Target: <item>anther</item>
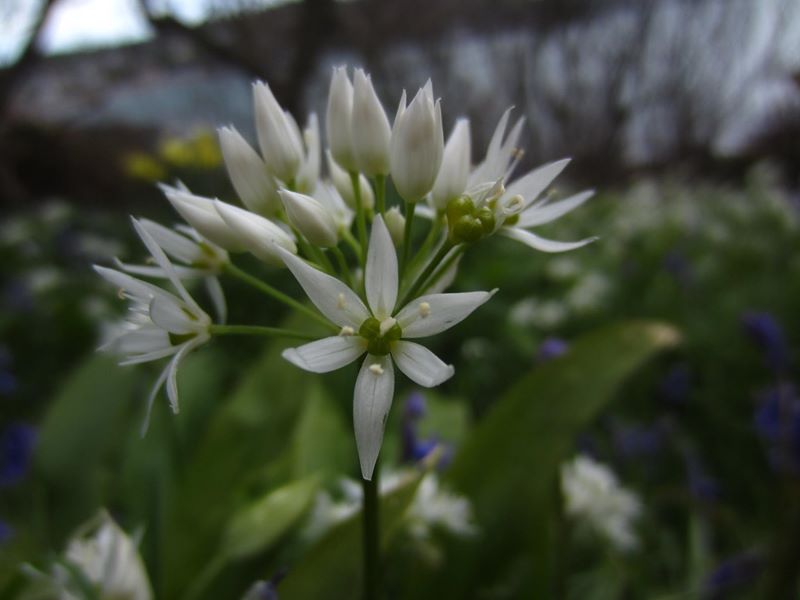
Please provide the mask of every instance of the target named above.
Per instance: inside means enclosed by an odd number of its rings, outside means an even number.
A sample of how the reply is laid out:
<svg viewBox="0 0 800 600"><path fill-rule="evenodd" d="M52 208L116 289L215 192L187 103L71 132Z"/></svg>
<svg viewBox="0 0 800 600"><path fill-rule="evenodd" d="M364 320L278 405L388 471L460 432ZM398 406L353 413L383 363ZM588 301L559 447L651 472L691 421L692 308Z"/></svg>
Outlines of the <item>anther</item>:
<svg viewBox="0 0 800 600"><path fill-rule="evenodd" d="M419 305L419 314L423 319L429 316L431 311L430 303L422 301Z"/></svg>
<svg viewBox="0 0 800 600"><path fill-rule="evenodd" d="M117 291L117 297L122 300L126 299L125 298L125 289L120 287Z"/></svg>
<svg viewBox="0 0 800 600"><path fill-rule="evenodd" d="M356 333L355 332L354 328L350 326L343 326L340 331L338 335L344 337L352 336Z"/></svg>
<svg viewBox="0 0 800 600"><path fill-rule="evenodd" d="M373 374L377 376L381 375L385 372L384 371L383 367L379 364L375 363L371 365L370 364L369 369Z"/></svg>

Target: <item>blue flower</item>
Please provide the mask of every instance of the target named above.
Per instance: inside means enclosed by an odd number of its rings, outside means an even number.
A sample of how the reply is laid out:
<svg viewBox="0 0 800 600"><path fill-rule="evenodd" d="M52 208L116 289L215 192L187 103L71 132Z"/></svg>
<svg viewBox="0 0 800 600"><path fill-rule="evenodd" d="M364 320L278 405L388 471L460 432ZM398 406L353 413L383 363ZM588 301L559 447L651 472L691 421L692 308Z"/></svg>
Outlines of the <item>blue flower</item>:
<svg viewBox="0 0 800 600"><path fill-rule="evenodd" d="M688 398L691 387L691 373L687 364L680 363L673 366L662 379L659 385L659 395L666 401L671 404L680 405L684 404Z"/></svg>
<svg viewBox="0 0 800 600"><path fill-rule="evenodd" d="M14 485L24 477L29 465L36 438L36 429L28 425L18 423L7 425L0 438L0 488Z"/></svg>
<svg viewBox="0 0 800 600"><path fill-rule="evenodd" d="M555 337L549 337L540 344L537 354L537 362L542 363L552 360L566 354L569 349L569 344L563 339Z"/></svg>
<svg viewBox="0 0 800 600"><path fill-rule="evenodd" d="M14 529L6 522L0 519L0 545L7 543L14 535Z"/></svg>
<svg viewBox="0 0 800 600"><path fill-rule="evenodd" d="M741 320L746 335L762 350L767 366L776 372L782 372L787 369L790 361L789 351L783 330L778 322L771 314L766 312L748 311L742 315Z"/></svg>
<svg viewBox="0 0 800 600"><path fill-rule="evenodd" d="M705 581L705 593L713 598L727 597L727 593L737 588L753 583L760 573L765 561L759 552L751 550L734 556L719 564L707 577Z"/></svg>
<svg viewBox="0 0 800 600"><path fill-rule="evenodd" d="M720 494L719 486L716 480L708 472L703 465L699 458L693 455L686 456L687 481L689 489L692 496L698 500L705 502L714 502L719 498Z"/></svg>
<svg viewBox="0 0 800 600"><path fill-rule="evenodd" d="M659 452L663 446L664 431L658 426L626 425L615 423L612 427L612 432L615 449L622 458L631 459L653 456Z"/></svg>
<svg viewBox="0 0 800 600"><path fill-rule="evenodd" d="M401 436L402 440L402 461L415 463L421 461L437 448L441 446L444 450L437 464L438 468L444 468L451 462L453 453L451 446L442 443L437 437L420 438L417 423L426 413L426 401L422 394L416 392L409 395L404 405Z"/></svg>
<svg viewBox="0 0 800 600"><path fill-rule="evenodd" d="M770 465L776 472L795 475L800 475L800 401L795 386L791 384L782 384L763 391L759 395L759 403L754 414L754 426L757 433L767 446L767 452Z"/></svg>

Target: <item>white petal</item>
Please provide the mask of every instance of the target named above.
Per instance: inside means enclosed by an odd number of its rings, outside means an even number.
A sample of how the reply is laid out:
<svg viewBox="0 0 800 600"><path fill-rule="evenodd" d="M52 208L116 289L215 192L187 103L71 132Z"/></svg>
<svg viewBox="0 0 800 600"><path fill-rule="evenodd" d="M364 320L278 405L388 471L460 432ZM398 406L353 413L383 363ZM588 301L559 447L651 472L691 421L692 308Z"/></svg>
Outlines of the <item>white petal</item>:
<svg viewBox="0 0 800 600"><path fill-rule="evenodd" d="M109 352L124 355L131 355L149 353L155 351L160 351L171 346L168 335L164 330L151 325L150 327L143 327L125 331L108 342L99 348L100 351Z"/></svg>
<svg viewBox="0 0 800 600"><path fill-rule="evenodd" d="M375 317L381 320L391 315L397 300L398 284L398 265L396 251L389 232L380 214L374 218L367 255L365 285L368 303Z"/></svg>
<svg viewBox="0 0 800 600"><path fill-rule="evenodd" d="M457 275L459 266L463 255L460 255L455 259L443 274L423 291L427 292L429 294L438 294L442 293L450 287L454 281Z"/></svg>
<svg viewBox="0 0 800 600"><path fill-rule="evenodd" d="M564 169L570 161L570 159L562 159L544 165L534 169L510 184L507 188L504 196L509 198L518 194L525 200L525 207L528 207L552 182Z"/></svg>
<svg viewBox="0 0 800 600"><path fill-rule="evenodd" d="M243 251L244 247L239 236L227 226L214 208L214 200L194 195L185 190L162 185L160 187L175 210L196 230L204 237L221 247L234 252Z"/></svg>
<svg viewBox="0 0 800 600"><path fill-rule="evenodd" d="M179 412L177 381L177 372L180 364L187 355L198 346L203 343L205 339L198 337L186 343L185 343L175 355L168 366L167 391L170 407L175 415Z"/></svg>
<svg viewBox="0 0 800 600"><path fill-rule="evenodd" d="M499 230L500 234L525 244L533 248L544 252L555 253L568 251L582 247L598 239L597 237L591 237L575 242L563 242L545 239L529 231L514 227L504 227Z"/></svg>
<svg viewBox="0 0 800 600"><path fill-rule="evenodd" d="M360 171L370 177L380 174L389 174L389 150L391 134L391 128L387 117L374 89L370 78L361 68L354 71L351 137L353 153Z"/></svg>
<svg viewBox="0 0 800 600"><path fill-rule="evenodd" d="M276 182L268 172L263 160L234 127L223 127L218 129L219 142L227 172L237 194L247 208L260 214L272 215L281 207L276 194L277 188Z"/></svg>
<svg viewBox="0 0 800 600"><path fill-rule="evenodd" d="M114 263L117 268L130 274L147 277L166 279L168 278L167 274L159 267L155 266L135 265L124 263L115 258ZM173 265L176 272L181 280L204 276L208 274L207 270L179 266Z"/></svg>
<svg viewBox="0 0 800 600"><path fill-rule="evenodd" d="M358 331L362 323L371 315L359 298L349 287L339 280L312 267L301 259L286 251L281 248L280 252L285 264L293 274L314 305L319 309L322 314L335 324L341 326L349 326Z"/></svg>
<svg viewBox="0 0 800 600"><path fill-rule="evenodd" d="M222 287L217 277L206 277L205 280L206 289L217 314L217 323L224 324L227 320L227 306L226 301Z"/></svg>
<svg viewBox="0 0 800 600"><path fill-rule="evenodd" d="M551 222L575 209L581 205L594 195L594 190L589 190L574 195L564 199L541 206L532 206L520 213L519 219L515 226L525 228L545 224Z"/></svg>
<svg viewBox="0 0 800 600"><path fill-rule="evenodd" d="M268 85L262 82L257 82L253 84L254 106L257 137L267 169L276 177L285 182L289 182L295 178L303 158L302 144L296 126L288 119L286 114L281 108Z"/></svg>
<svg viewBox="0 0 800 600"><path fill-rule="evenodd" d="M203 258L203 254L198 244L194 241L160 224L148 219L140 219L139 222L144 229L147 230L160 247L169 255L174 259L189 265L194 263Z"/></svg>
<svg viewBox="0 0 800 600"><path fill-rule="evenodd" d="M273 222L261 216L233 205L215 201L214 208L222 219L232 231L236 232L247 250L261 260L272 265L279 266L282 262L277 250L279 246L291 252L296 252L296 245L289 235Z"/></svg>
<svg viewBox="0 0 800 600"><path fill-rule="evenodd" d="M351 131L353 100L353 87L348 77L346 67L335 67L333 73L330 85L326 115L326 130L330 151L338 164L348 171L356 171L357 167L353 153Z"/></svg>
<svg viewBox="0 0 800 600"><path fill-rule="evenodd" d="M162 371L151 389L150 393L147 400L145 417L140 430L140 436L144 437L149 427L153 403L157 395L168 375L171 364L168 364Z"/></svg>
<svg viewBox="0 0 800 600"><path fill-rule="evenodd" d="M449 379L454 373L453 365L447 365L432 352L423 346L412 342L399 341L392 344L391 353L400 370L414 382L424 387L434 387Z"/></svg>
<svg viewBox="0 0 800 600"><path fill-rule="evenodd" d="M479 291L473 292L442 294L431 294L419 297L408 304L395 316L401 328L403 338L414 338L427 337L449 329L466 318L475 310L489 300L498 291L496 289L490 292Z"/></svg>
<svg viewBox="0 0 800 600"><path fill-rule="evenodd" d="M175 346L167 345L167 346L153 351L128 357L118 363L119 366L126 366L140 364L157 360L174 355L177 349Z"/></svg>
<svg viewBox="0 0 800 600"><path fill-rule="evenodd" d="M365 480L371 480L375 465L381 448L385 425L392 402L394 390L394 369L389 355L381 357L367 355L359 372L355 385L353 410L356 441L362 475Z"/></svg>
<svg viewBox="0 0 800 600"><path fill-rule="evenodd" d="M189 319L188 315L184 311L180 303L161 297L156 297L151 302L149 308L149 314L154 324L168 332L181 335L195 332L197 323Z"/></svg>
<svg viewBox="0 0 800 600"><path fill-rule="evenodd" d="M98 274L114 286L122 291L128 296L135 299L146 300L148 304L150 299L156 296L171 295L164 290L153 285L116 270L96 265L93 268Z"/></svg>
<svg viewBox="0 0 800 600"><path fill-rule="evenodd" d="M156 263L165 273L174 287L189 309L196 315L203 315L204 313L191 296L183 285L178 275L169 259L161 248L149 233L136 219L132 218L132 222L135 229Z"/></svg>
<svg viewBox="0 0 800 600"><path fill-rule="evenodd" d="M282 354L283 358L304 370L317 373L326 373L340 368L354 361L366 351L366 344L364 339L358 336L333 336L309 343L299 347L286 349Z"/></svg>

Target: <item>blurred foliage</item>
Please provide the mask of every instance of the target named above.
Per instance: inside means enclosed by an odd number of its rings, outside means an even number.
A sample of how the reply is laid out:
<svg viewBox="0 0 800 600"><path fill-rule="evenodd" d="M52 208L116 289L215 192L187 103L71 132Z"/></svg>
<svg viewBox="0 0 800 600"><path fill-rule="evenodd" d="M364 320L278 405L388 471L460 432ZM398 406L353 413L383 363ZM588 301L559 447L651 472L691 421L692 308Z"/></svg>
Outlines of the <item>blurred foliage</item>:
<svg viewBox="0 0 800 600"><path fill-rule="evenodd" d="M395 598L492 598L541 597L582 598L673 597L765 597L791 552L786 539L800 537L794 517L800 506L795 475L776 470L752 422L763 390L794 380L796 363L776 374L742 329L742 316L749 311L771 314L795 351L800 323L800 237L795 209L763 170L753 172L744 186L644 181L623 192L602 194L581 211L547 228L544 236L568 240L600 233L599 242L569 255L544 255L499 238L464 256L457 290L501 288L499 293L460 327L435 338L433 350L457 366L456 377L427 395L427 414L419 419L418 436L434 439L447 454L441 482L471 501L478 532L467 540L438 529L422 540L405 526L426 461L383 497L385 584ZM322 494L334 494L342 478L357 475L350 406L356 366L323 376L309 376L279 359L284 345L222 338L189 359L180 373L181 413L174 417L159 397L147 437L139 437L144 400L156 371L147 367L118 368L92 351L101 321L113 319L119 305L91 274L88 262L132 254L103 216L45 210L4 221L0 237L3 262L2 369L17 385L4 387L4 422L38 423L38 440L28 476L2 490L0 519L11 528L0 554L0 596L13 597L27 585L17 566L26 560L46 569L48 557L62 550L71 530L105 506L128 532L144 528L140 548L157 598L239 598L255 580L274 581L281 598L354 597L359 584L361 525L358 509L316 538L307 531ZM641 553L625 554L580 533L561 513L557 481L559 465L578 449L612 466L626 486L642 498ZM400 465L408 422L404 398L414 389L403 379L389 420L382 459L386 474ZM278 307L235 285L225 285L232 314L271 324L285 317ZM285 272L265 271L263 275L288 290ZM77 253L61 240L84 234ZM308 327L302 319L290 316L292 328ZM741 578L744 563L761 565ZM551 361L546 349L557 347L561 356ZM104 308L86 311L87 298Z"/></svg>

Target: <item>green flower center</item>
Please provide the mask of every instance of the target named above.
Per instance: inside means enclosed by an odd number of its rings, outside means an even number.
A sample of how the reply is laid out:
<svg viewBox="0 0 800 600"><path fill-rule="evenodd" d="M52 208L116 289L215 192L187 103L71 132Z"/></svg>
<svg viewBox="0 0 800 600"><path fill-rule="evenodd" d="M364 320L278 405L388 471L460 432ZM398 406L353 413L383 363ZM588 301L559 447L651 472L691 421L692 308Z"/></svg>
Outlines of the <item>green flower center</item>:
<svg viewBox="0 0 800 600"><path fill-rule="evenodd" d="M468 196L462 196L449 202L446 209L447 221L451 240L456 243L475 243L485 236L491 234L494 229L496 223L493 211L488 205L478 209Z"/></svg>
<svg viewBox="0 0 800 600"><path fill-rule="evenodd" d="M390 317L381 321L374 317L370 317L364 321L358 331L358 335L367 340L367 351L371 354L377 356L384 356L390 353L390 344L395 341L401 339L402 331L396 320Z"/></svg>

